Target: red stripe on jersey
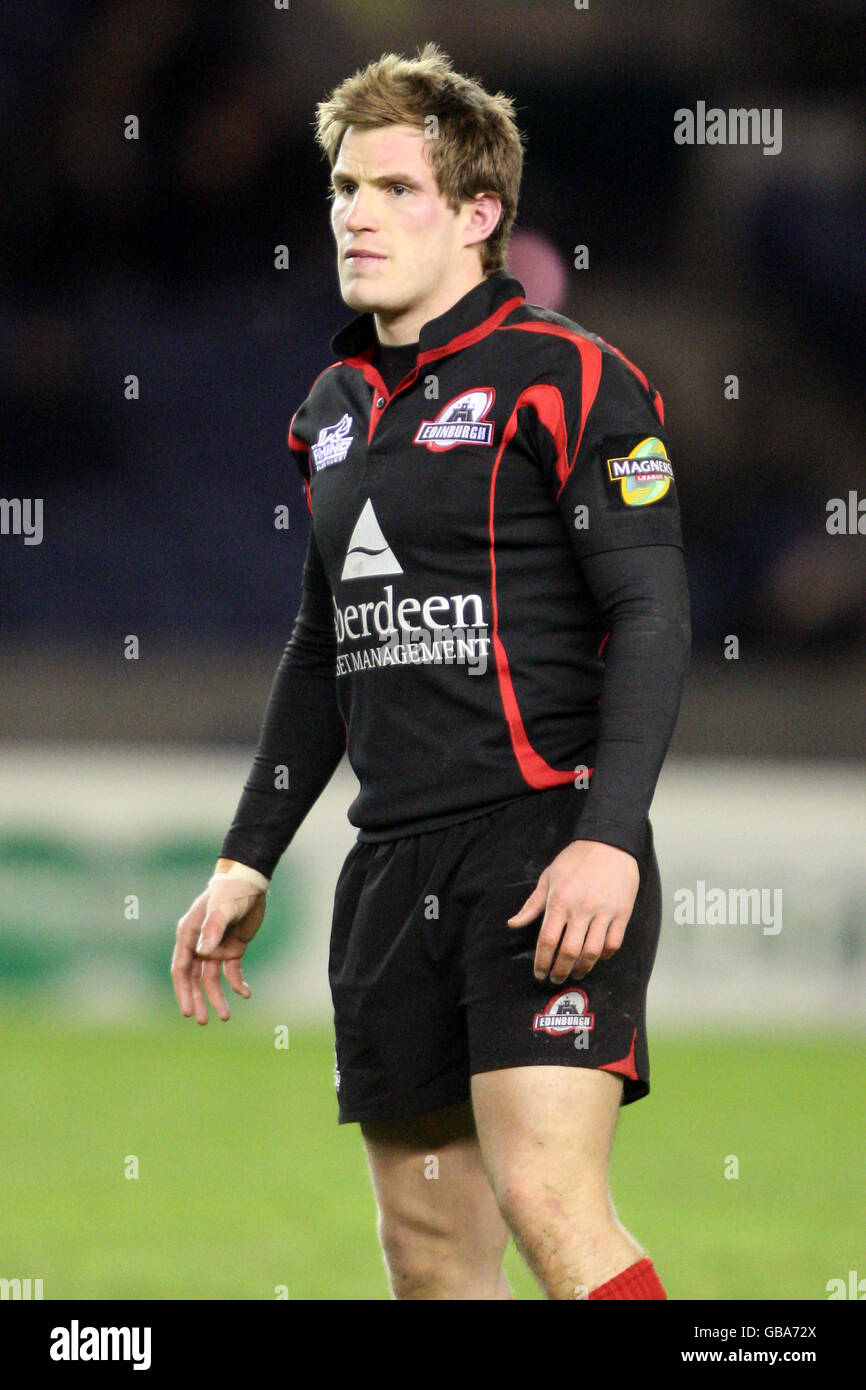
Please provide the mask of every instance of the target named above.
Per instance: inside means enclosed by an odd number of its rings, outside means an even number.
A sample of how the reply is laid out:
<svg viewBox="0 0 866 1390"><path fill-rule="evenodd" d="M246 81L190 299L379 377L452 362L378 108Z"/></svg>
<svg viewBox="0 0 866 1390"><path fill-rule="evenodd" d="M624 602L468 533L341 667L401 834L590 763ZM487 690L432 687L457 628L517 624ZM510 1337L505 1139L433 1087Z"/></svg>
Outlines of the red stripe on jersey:
<svg viewBox="0 0 866 1390"><path fill-rule="evenodd" d="M505 318L516 308L525 304L525 299L519 295L503 303L494 313L473 328L437 348L429 349L419 354L417 361L418 366L463 349L475 343L496 329Z"/></svg>
<svg viewBox="0 0 866 1390"><path fill-rule="evenodd" d="M518 410L527 403L542 409L550 416L557 430L555 398L559 400L559 414L563 414L561 398L555 388L541 386L528 388L518 399L505 427L492 472L490 490L489 518L492 616L492 640L499 688L514 753L524 780L536 790L573 782L576 769L555 769L532 747L523 723L514 689L507 655L498 630L498 604L495 545L495 489L498 470L504 450L517 429Z"/></svg>
<svg viewBox="0 0 866 1390"><path fill-rule="evenodd" d="M360 370L374 393L368 430L368 445L371 441L383 409L393 397L415 381L421 366L462 349L480 340L496 329L504 318L516 308L526 303L522 297L514 297L503 304L491 315L473 328L437 348L426 350L417 356L415 368L396 386L394 392L390 394L382 377L372 359L376 353L376 345L372 344L357 355L343 359L345 365ZM376 401L381 398L385 404L380 408Z"/></svg>
<svg viewBox="0 0 866 1390"><path fill-rule="evenodd" d="M525 406L533 408L540 422L552 437L556 454L555 471L560 483L559 492L566 482L570 472L567 452L568 442L564 403L559 388L548 384L538 384L527 388L520 395L515 406L515 412Z"/></svg>
<svg viewBox="0 0 866 1390"><path fill-rule="evenodd" d="M585 339L559 325L537 322L504 326L510 329L521 329L525 331L546 332L572 340L581 352L584 374L587 368L587 359L584 351L585 347L592 347L598 355L598 362L591 367L591 379L596 379L589 403L582 415L580 432L582 436L586 415L597 393L601 372L601 354L596 344L589 339ZM649 394L650 388L647 377L622 351L602 338L598 340L619 357L638 379ZM652 394L652 403L661 424L664 425L664 404L660 393L656 389Z"/></svg>
<svg viewBox="0 0 866 1390"><path fill-rule="evenodd" d="M587 418L598 393L602 369L602 351L592 340L583 337L560 325L536 322L530 322L504 326L510 330L536 332L564 338L577 348L581 359L581 408L579 429L571 464L563 471L559 457L557 459L557 472L560 477L560 493L565 485L574 466L583 436Z"/></svg>
<svg viewBox="0 0 866 1390"><path fill-rule="evenodd" d="M383 410L389 399L389 395L384 380L371 359L375 351L375 346L371 345L358 355L349 358L343 359L344 365L361 371L365 380L373 389L373 397L369 422L367 444L371 442L376 425ZM377 403L380 398L384 403L380 408Z"/></svg>
<svg viewBox="0 0 866 1390"><path fill-rule="evenodd" d="M640 369L626 357L622 351L602 338L599 339L624 362L637 377L649 394L649 386L648 379Z"/></svg>
<svg viewBox="0 0 866 1390"><path fill-rule="evenodd" d="M635 1027L629 1052L622 1059L606 1064L602 1064L598 1069L625 1076L636 1081L638 1077L635 1062L635 1047L637 1028Z"/></svg>
<svg viewBox="0 0 866 1390"><path fill-rule="evenodd" d="M294 452L306 453L309 461L310 446L295 434L293 428L297 412L292 416L288 433L288 447ZM306 475L303 479L306 495L306 503L309 511L312 516L312 505L309 479Z"/></svg>
<svg viewBox="0 0 866 1390"><path fill-rule="evenodd" d="M660 392L656 390L651 391L648 380L644 373L617 348L603 339L599 339L625 363L643 385L648 394L652 394L652 403L661 424L664 425L664 405Z"/></svg>

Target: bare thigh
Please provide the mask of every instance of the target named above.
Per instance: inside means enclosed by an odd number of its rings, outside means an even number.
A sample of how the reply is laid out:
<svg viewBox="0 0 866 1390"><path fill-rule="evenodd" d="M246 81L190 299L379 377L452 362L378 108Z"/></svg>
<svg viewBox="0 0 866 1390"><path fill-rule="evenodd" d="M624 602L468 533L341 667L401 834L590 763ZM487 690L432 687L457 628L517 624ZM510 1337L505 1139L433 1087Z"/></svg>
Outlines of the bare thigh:
<svg viewBox="0 0 866 1390"><path fill-rule="evenodd" d="M602 1070L560 1066L532 1066L475 1074L472 1083L473 1107L484 1161L497 1202L522 1252L552 1298L574 1298L576 1289L592 1289L634 1261L644 1252L619 1222L611 1199L608 1180L609 1156L620 1107L622 1078Z"/></svg>
<svg viewBox="0 0 866 1390"><path fill-rule="evenodd" d="M379 1234L393 1291L397 1298L497 1298L510 1296L500 1268L509 1235L486 1174L471 1106L467 1103L403 1121L365 1122L361 1125L379 1216Z"/></svg>

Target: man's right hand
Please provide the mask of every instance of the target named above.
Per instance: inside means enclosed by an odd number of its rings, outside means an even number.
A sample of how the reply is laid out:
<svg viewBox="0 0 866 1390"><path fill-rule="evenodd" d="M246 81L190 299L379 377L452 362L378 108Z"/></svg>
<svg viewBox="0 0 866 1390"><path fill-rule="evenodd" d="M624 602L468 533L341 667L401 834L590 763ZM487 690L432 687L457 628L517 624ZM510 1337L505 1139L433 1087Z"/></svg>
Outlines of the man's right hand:
<svg viewBox="0 0 866 1390"><path fill-rule="evenodd" d="M171 972L175 992L182 1014L186 1017L194 1016L199 1024L204 1025L209 1021L205 993L222 1021L229 1020L230 1011L222 989L221 971L235 993L250 998L250 989L242 974L241 957L264 917L267 891L240 877L232 877L232 862L219 860L216 871L229 876L213 878L178 923Z"/></svg>

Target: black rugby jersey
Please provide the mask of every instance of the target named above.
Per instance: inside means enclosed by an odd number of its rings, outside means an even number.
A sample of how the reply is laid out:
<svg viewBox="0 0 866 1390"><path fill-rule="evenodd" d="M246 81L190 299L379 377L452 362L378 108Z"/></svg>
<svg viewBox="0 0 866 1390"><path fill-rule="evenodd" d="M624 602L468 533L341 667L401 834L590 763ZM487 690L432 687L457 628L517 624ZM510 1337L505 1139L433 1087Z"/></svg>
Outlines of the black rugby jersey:
<svg viewBox="0 0 866 1390"><path fill-rule="evenodd" d="M302 479L312 520L304 587L321 618L294 633L281 669L287 677L294 642L297 683L283 688L305 704L289 711L300 748L302 727L328 749L282 818L272 791L275 739L262 736L257 765L222 853L269 871L343 752L335 709L361 790L347 813L361 840L391 839L477 816L528 792L570 782L590 785L575 837L602 839L638 854L642 825L676 716L688 657L689 633L679 509L660 395L617 350L564 316L526 303L522 286L506 272L496 272L421 330L415 367L389 392L377 368L379 350L372 314L359 315L331 340L338 361L321 373L292 420L288 443ZM629 648L621 637L620 665L632 667L617 696L616 727L608 727L609 785L592 784L604 721L602 685L616 634L596 598L619 590L621 612L633 606ZM665 582L647 604L640 588L651 547L667 565ZM320 622L328 597L333 680L327 681L328 639ZM628 786L629 743L635 747L634 786ZM269 709L272 734L279 673Z"/></svg>

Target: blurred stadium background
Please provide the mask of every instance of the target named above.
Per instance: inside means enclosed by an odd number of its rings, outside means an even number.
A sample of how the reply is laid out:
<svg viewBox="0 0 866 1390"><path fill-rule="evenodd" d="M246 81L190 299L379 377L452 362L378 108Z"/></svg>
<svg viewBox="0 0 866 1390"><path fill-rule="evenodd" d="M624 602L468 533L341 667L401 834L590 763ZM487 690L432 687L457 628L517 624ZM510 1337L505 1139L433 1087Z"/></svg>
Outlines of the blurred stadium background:
<svg viewBox="0 0 866 1390"><path fill-rule="evenodd" d="M326 955L333 885L355 833L345 818L354 778L342 767L283 859L247 969L255 997L203 1031L176 1015L167 971L175 922L208 875L246 774L270 682L297 609L308 516L283 444L289 417L329 358L329 337L351 316L337 293L326 201L327 171L312 140L313 106L338 80L380 53L436 39L459 67L514 95L529 149L511 264L531 299L561 310L623 349L662 391L675 451L693 605L694 657L682 714L652 812L665 890L665 925L650 997L653 1094L622 1114L613 1178L618 1212L650 1248L672 1298L826 1298L828 1280L866 1274L864 1147L866 539L827 533L827 504L864 486L864 128L860 103L863 8L854 1L591 0L587 11L563 3L306 3L47 0L0 15L3 497L44 499L42 544L0 535L0 605L4 650L0 705L0 1172L0 1278L42 1278L45 1298L386 1298L359 1131L335 1125ZM673 112L697 103L782 108L783 149L676 146ZM782 891L783 926L678 924L674 894L698 886ZM513 1251L508 1264L521 1297L538 1295ZM589 269L571 269L575 245L589 247ZM289 269L274 269L275 245L289 246ZM139 117L139 139L123 138L128 115ZM290 507L289 529L273 526L279 505Z"/></svg>

